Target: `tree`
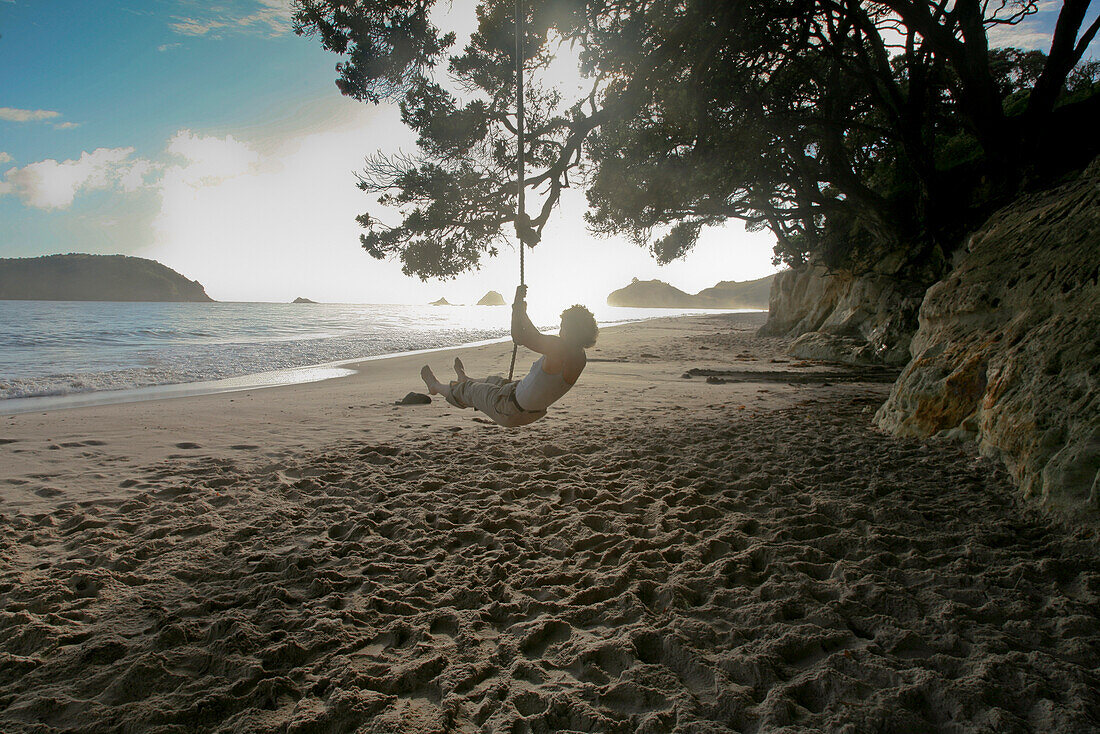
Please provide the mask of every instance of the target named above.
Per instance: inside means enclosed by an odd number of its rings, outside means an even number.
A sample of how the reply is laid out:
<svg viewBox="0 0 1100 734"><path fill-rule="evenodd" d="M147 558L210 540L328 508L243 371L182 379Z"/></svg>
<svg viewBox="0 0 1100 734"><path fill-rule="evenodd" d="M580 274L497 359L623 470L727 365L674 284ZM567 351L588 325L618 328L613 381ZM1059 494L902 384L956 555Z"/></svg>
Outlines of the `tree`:
<svg viewBox="0 0 1100 734"><path fill-rule="evenodd" d="M920 0L777 0L766 4L737 0L525 0L524 66L531 80L524 98L531 130L524 153L532 168L524 183L541 197L532 215L515 212L515 50L512 0L481 0L478 29L465 49L453 53L454 38L430 26L431 1L297 0L296 29L346 57L338 66L340 91L363 100L399 100L403 121L418 133L418 154L369 159L359 185L402 211L402 223L391 227L363 214L363 247L374 257L400 256L406 273L447 278L477 265L483 255L495 255L511 224L530 245L537 241L564 188L575 182L585 186L591 208L587 219L596 234L627 233L666 261L690 251L702 228L734 217L777 235L777 256L791 263L810 258L855 269L888 251L901 250L918 262L948 248L976 219L1038 175L1053 175L1096 152L1096 142L1086 131L1098 104L1096 90L1070 105L1057 105L1100 20L1082 30L1088 0L1064 0L1049 56L989 50L987 30L1020 22L1038 7L1031 1L998 4ZM587 87L569 99L540 78L557 52L575 52ZM1050 135L1056 125L1073 135ZM444 61L451 81L439 78Z"/></svg>

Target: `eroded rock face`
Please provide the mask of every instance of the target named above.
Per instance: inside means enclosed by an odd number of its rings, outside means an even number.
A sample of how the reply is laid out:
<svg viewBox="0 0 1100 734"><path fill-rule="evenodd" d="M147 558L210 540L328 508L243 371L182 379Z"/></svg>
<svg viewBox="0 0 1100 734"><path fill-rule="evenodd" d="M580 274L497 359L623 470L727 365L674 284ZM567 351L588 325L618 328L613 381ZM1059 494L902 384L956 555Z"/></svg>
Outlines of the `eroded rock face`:
<svg viewBox="0 0 1100 734"><path fill-rule="evenodd" d="M810 266L778 273L771 294L769 320L761 330L762 335L798 337L790 348L791 355L804 359L817 359L858 365L879 364L901 366L909 360L909 341L916 328L916 316L923 292L923 288L893 276L899 265L884 260L877 272L857 276L844 272L829 272L821 266Z"/></svg>
<svg viewBox="0 0 1100 734"><path fill-rule="evenodd" d="M913 357L875 418L878 426L901 435L921 436L938 435L977 440L983 453L1002 458L1025 495L1037 497L1046 506L1094 524L1100 519L1100 285L1100 158L1076 182L1022 199L994 215L970 240L951 275L929 289L919 310L919 328L910 345Z"/></svg>

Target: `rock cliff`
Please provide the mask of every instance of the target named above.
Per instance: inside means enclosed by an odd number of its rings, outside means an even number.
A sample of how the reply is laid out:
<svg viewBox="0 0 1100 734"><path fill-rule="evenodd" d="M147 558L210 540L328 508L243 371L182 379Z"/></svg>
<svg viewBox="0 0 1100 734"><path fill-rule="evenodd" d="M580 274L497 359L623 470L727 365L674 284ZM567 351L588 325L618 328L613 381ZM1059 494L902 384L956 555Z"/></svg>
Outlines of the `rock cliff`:
<svg viewBox="0 0 1100 734"><path fill-rule="evenodd" d="M696 294L690 294L660 280L643 281L635 279L630 285L612 292L607 299L608 305L614 306L644 308L767 308L773 280L776 276L772 275L750 281L723 281Z"/></svg>
<svg viewBox="0 0 1100 734"><path fill-rule="evenodd" d="M912 357L875 420L880 427L901 435L923 436L940 435L977 441L983 453L1002 458L1025 495L1037 498L1046 506L1095 525L1100 519L1100 288L1100 158L1075 182L1025 198L995 214L970 239L951 274L928 290L919 309L919 328L911 342Z"/></svg>
<svg viewBox="0 0 1100 734"><path fill-rule="evenodd" d="M0 300L134 301L211 302L202 285L153 260L119 255L61 254L32 258L0 259Z"/></svg>
<svg viewBox="0 0 1100 734"><path fill-rule="evenodd" d="M760 330L761 335L797 337L789 350L792 355L804 359L817 359L857 365L880 364L902 366L909 360L909 341L917 326L917 313L925 287L931 278L914 281L899 276L900 261L886 258L872 272L858 276L845 272L829 272L821 266L806 266L777 273L770 295L768 322Z"/></svg>

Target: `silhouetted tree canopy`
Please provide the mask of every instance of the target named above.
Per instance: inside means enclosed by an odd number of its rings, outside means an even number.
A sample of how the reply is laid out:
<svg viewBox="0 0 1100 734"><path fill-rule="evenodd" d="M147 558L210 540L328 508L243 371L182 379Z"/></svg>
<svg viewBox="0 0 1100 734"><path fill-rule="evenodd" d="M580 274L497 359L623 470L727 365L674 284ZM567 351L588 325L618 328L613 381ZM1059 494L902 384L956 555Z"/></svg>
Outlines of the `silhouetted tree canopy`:
<svg viewBox="0 0 1100 734"><path fill-rule="evenodd" d="M406 272L426 277L452 277L495 253L514 226L529 243L538 240L565 186L583 185L590 205L588 222L595 234L627 234L667 262L692 249L702 228L734 218L777 235L777 257L792 264L809 258L857 269L892 251L918 262L942 256L965 229L1020 188L1059 175L1097 155L1098 64L1080 62L1100 23L1084 24L1090 0L1064 0L1049 53L989 48L988 31L1017 23L1037 10L1037 2L790 0L524 0L528 176L524 182L537 194L529 220L517 221L514 205L516 181L514 0L481 0L477 30L463 50L430 23L433 1L297 0L296 28L344 56L338 67L340 91L358 99L399 101L403 122L419 134L416 153L369 158L359 186L401 212L402 222L390 227L364 213L362 244L373 257L401 257ZM578 59L581 88L563 85L551 71L557 55Z"/></svg>

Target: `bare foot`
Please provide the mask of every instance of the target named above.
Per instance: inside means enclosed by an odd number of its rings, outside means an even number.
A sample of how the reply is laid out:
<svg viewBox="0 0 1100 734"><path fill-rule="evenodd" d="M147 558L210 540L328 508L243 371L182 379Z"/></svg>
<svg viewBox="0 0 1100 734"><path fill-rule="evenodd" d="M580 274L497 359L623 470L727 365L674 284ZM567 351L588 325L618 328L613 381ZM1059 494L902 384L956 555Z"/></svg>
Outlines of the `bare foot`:
<svg viewBox="0 0 1100 734"><path fill-rule="evenodd" d="M427 387L430 394L439 394L439 390L438 388L440 384L432 371L428 365L424 365L421 371L421 376Z"/></svg>
<svg viewBox="0 0 1100 734"><path fill-rule="evenodd" d="M464 369L464 366L460 358L456 357L454 361L454 370L458 377L458 381L464 381L469 379Z"/></svg>

